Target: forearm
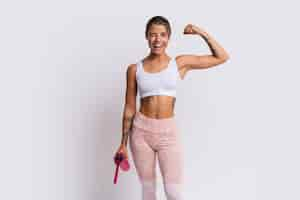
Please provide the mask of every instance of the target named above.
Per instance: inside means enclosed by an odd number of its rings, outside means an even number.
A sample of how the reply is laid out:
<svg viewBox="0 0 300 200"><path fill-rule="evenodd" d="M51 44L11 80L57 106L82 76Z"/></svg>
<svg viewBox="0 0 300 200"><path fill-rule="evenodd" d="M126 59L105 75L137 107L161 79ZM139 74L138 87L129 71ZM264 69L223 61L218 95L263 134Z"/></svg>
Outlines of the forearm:
<svg viewBox="0 0 300 200"><path fill-rule="evenodd" d="M211 51L214 56L221 59L225 59L229 58L229 56L228 54L222 46L210 35L206 32L202 32L204 33L199 34L206 42L208 45Z"/></svg>
<svg viewBox="0 0 300 200"><path fill-rule="evenodd" d="M130 108L125 106L123 114L122 127L122 137L121 144L127 146L129 133L131 130L135 113L135 109L130 109Z"/></svg>

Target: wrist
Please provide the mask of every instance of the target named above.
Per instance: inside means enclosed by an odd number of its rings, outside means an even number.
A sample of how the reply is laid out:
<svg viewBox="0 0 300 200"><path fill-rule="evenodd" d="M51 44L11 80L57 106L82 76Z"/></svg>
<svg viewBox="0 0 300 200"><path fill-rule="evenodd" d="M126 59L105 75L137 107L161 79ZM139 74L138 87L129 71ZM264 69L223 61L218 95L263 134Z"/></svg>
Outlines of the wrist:
<svg viewBox="0 0 300 200"><path fill-rule="evenodd" d="M126 142L121 142L121 147L125 147L126 149L127 145Z"/></svg>
<svg viewBox="0 0 300 200"><path fill-rule="evenodd" d="M199 35L205 39L208 40L209 36L208 33L204 32L199 32L198 35Z"/></svg>

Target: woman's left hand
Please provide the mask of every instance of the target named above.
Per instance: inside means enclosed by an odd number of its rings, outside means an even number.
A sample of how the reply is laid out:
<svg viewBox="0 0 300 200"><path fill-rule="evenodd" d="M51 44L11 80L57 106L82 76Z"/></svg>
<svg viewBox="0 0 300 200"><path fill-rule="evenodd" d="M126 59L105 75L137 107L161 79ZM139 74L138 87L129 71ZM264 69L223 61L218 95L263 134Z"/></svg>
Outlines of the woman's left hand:
<svg viewBox="0 0 300 200"><path fill-rule="evenodd" d="M190 24L188 24L184 29L183 35L184 34L200 34L201 36L207 33L202 29L194 25Z"/></svg>

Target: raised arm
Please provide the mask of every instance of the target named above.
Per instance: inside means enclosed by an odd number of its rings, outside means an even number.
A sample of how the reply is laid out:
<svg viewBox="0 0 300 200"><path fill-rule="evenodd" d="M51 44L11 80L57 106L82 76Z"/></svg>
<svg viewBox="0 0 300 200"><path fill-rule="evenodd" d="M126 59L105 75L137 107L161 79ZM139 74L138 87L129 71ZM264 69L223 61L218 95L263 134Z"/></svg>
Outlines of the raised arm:
<svg viewBox="0 0 300 200"><path fill-rule="evenodd" d="M188 34L197 35L201 36L206 42L208 45L212 53L211 55L181 55L177 56L176 61L177 59L178 64L181 68L185 68L186 71L193 69L203 69L212 67L223 63L229 59L229 55L228 54L222 46L210 35L205 31L194 25L189 24L185 27L184 32L184 34Z"/></svg>
<svg viewBox="0 0 300 200"><path fill-rule="evenodd" d="M126 88L125 103L123 112L122 129L122 136L121 145L127 146L128 140L128 134L131 129L134 116L136 112L136 103L137 87L135 75L136 69L136 65L133 64L128 66L126 74Z"/></svg>

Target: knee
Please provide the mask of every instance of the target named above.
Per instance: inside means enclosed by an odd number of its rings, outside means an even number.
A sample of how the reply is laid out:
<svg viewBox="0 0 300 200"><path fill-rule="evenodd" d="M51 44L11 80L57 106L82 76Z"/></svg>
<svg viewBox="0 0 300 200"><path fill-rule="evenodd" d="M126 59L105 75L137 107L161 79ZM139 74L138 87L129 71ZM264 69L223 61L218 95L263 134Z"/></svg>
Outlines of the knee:
<svg viewBox="0 0 300 200"><path fill-rule="evenodd" d="M142 186L142 194L143 198L141 199L146 200L156 200L156 182L154 181L143 181L141 182Z"/></svg>
<svg viewBox="0 0 300 200"><path fill-rule="evenodd" d="M167 183L165 184L164 185L165 192L167 199L168 200L183 200L182 188L182 184L175 184Z"/></svg>

